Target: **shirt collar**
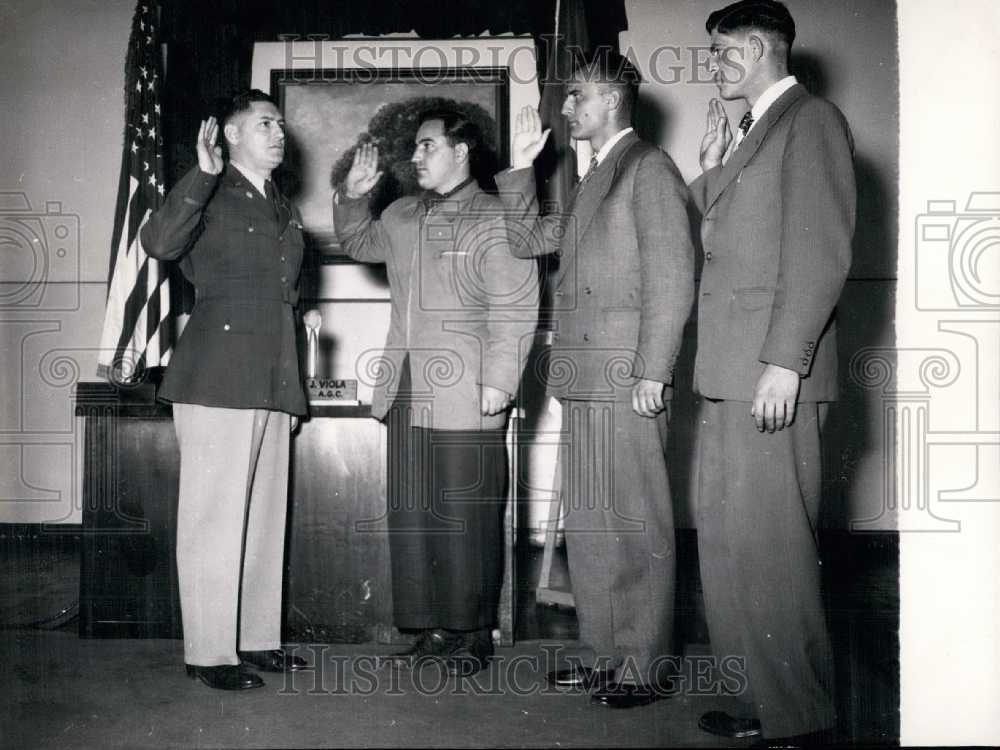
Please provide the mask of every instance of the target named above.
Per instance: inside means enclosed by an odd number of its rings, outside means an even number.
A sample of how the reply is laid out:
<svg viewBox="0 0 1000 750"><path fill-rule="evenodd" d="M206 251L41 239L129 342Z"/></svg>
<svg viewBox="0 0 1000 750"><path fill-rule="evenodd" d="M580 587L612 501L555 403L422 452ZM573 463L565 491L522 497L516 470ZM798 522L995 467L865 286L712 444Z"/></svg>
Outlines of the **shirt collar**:
<svg viewBox="0 0 1000 750"><path fill-rule="evenodd" d="M633 127L628 127L617 132L616 134L606 141L596 155L597 163L600 164L607 156L616 144L624 137L633 131Z"/></svg>
<svg viewBox="0 0 1000 750"><path fill-rule="evenodd" d="M266 178L253 172L248 168L230 159L230 164L259 191L261 195L266 196L265 187Z"/></svg>
<svg viewBox="0 0 1000 750"><path fill-rule="evenodd" d="M438 193L432 190L425 190L421 198L427 208L451 200L460 201L459 195L472 185L473 186L478 185L472 175L445 193Z"/></svg>
<svg viewBox="0 0 1000 750"><path fill-rule="evenodd" d="M780 96L797 83L797 78L793 75L789 75L773 84L760 96L751 109L751 114L753 118L754 124L761 119L768 109Z"/></svg>

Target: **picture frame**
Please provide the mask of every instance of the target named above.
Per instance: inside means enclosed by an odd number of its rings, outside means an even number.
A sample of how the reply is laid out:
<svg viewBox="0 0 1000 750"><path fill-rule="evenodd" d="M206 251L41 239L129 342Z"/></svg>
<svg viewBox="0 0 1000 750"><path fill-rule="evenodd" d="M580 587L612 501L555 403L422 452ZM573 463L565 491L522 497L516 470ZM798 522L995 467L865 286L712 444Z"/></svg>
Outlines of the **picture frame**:
<svg viewBox="0 0 1000 750"><path fill-rule="evenodd" d="M311 263L317 266L355 263L341 252L333 224L331 170L338 166L343 173L361 139L376 136L383 143L381 155L386 173L377 188L387 185L388 196L373 195L373 208L377 213L395 198L416 191L409 158L419 112L438 103L460 105L476 113L483 129L487 162L494 167L509 164L508 122L509 118L510 84L508 68L437 67L376 69L356 68L326 68L318 70L273 69L270 74L270 93L276 99L285 118L287 139L285 163L282 168L286 191L301 211ZM489 181L491 173L479 175L481 184ZM381 125L378 133L372 127Z"/></svg>

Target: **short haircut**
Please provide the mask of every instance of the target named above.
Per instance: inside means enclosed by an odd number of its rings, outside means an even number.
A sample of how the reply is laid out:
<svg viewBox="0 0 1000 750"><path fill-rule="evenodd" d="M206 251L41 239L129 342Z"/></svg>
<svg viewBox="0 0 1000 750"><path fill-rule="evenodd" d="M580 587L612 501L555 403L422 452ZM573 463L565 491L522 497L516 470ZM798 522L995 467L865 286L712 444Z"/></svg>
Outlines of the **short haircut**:
<svg viewBox="0 0 1000 750"><path fill-rule="evenodd" d="M620 92L622 103L622 119L630 122L634 111L638 93L638 87L642 80L640 72L628 59L605 45L594 50L581 53L574 62L574 74L582 77L589 81L600 83L614 88Z"/></svg>
<svg viewBox="0 0 1000 750"><path fill-rule="evenodd" d="M795 38L795 23L786 6L777 0L742 0L710 14L706 23L706 28L710 35L714 30L725 35L737 31L755 30L776 35L790 48Z"/></svg>
<svg viewBox="0 0 1000 750"><path fill-rule="evenodd" d="M243 89L235 94L224 109L223 116L221 120L223 129L234 118L239 115L251 111L253 102L268 102L277 107L277 102L270 96L264 92L258 89Z"/></svg>
<svg viewBox="0 0 1000 750"><path fill-rule="evenodd" d="M476 123L459 110L446 107L437 107L421 111L418 120L418 127L427 121L438 120L442 122L444 135L449 144L453 148L461 142L467 145L470 161L478 154L479 147L483 140L480 128Z"/></svg>

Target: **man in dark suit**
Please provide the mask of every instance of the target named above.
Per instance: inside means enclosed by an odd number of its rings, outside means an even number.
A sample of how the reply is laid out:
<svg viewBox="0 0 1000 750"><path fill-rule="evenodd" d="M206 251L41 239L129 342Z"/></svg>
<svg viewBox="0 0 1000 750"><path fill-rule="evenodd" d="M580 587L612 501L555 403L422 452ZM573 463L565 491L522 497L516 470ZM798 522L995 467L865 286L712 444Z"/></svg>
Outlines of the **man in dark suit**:
<svg viewBox="0 0 1000 750"><path fill-rule="evenodd" d="M560 254L554 287L555 333L549 361L548 390L561 401L564 437L559 459L569 567L583 649L579 663L548 675L555 686L590 684L592 700L617 709L648 704L667 693L657 689L658 665L671 654L675 563L673 516L664 451L674 366L693 299L693 251L687 212L688 190L668 154L636 137L630 125L640 76L622 56L603 49L582 62L574 73L563 108L573 139L589 142L594 155L565 215L539 216L532 163L548 138L536 111L528 107L517 116L511 170L496 177L503 197L511 211L512 232L523 241L514 246L515 255Z"/></svg>
<svg viewBox="0 0 1000 750"><path fill-rule="evenodd" d="M304 661L280 650L281 607L290 432L307 407L298 366L293 309L303 251L302 226L296 209L271 185L270 175L284 158L284 121L275 103L264 93L253 89L237 95L222 125L230 162L223 161L215 117L202 122L197 141L198 165L182 178L140 232L143 248L155 258L180 261L181 270L196 288L196 303L163 380L160 397L173 403L173 415L181 456L177 538L177 559L187 672L213 688L233 690L263 686L262 679L244 667L280 672L304 667Z"/></svg>
<svg viewBox="0 0 1000 750"><path fill-rule="evenodd" d="M377 145L362 144L333 206L335 226L344 251L359 262L386 263L392 299L390 324L378 383L373 396L373 416L382 420L395 410L401 416L404 448L393 473L403 478L389 498L388 522L392 570L393 611L396 627L420 633L412 647L390 658L395 667L442 659L450 673L472 674L484 668L493 654L492 629L496 624L503 563L502 522L507 492L507 457L505 441L508 418L537 320L537 264L511 256L502 204L479 187L472 168L484 140L477 124L456 109L444 108L422 112L412 158L421 192L395 200L376 220L369 213L368 194L381 176Z"/></svg>
<svg viewBox="0 0 1000 750"><path fill-rule="evenodd" d="M702 175L690 186L702 217L704 261L699 298L695 388L703 397L698 444L698 526L702 580L712 647L717 657L736 655L744 659L748 688L734 713L711 711L699 721L704 730L729 737L787 738L829 730L835 724L830 646L822 607L816 529L821 486L820 433L828 403L836 398L837 350L834 309L850 267L856 200L851 135L845 119L833 104L809 94L788 72L788 58L796 27L784 4L770 0L743 0L711 14L706 25L711 36L713 72L723 100L745 100L750 107L734 139L720 101L710 102L707 131L701 146Z"/></svg>

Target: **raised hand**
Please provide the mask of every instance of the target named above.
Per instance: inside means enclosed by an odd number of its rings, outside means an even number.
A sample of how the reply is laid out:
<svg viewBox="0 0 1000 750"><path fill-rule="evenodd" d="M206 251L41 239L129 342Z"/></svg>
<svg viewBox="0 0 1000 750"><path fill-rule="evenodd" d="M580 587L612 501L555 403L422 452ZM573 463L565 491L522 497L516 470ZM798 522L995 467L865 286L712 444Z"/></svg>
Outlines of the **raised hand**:
<svg viewBox="0 0 1000 750"><path fill-rule="evenodd" d="M345 187L348 198L358 198L367 194L375 185L383 174L378 168L378 149L374 144L366 143L358 147L355 153L351 168L345 180Z"/></svg>
<svg viewBox="0 0 1000 750"><path fill-rule="evenodd" d="M196 148L200 170L209 174L220 174L224 167L221 146L217 144L219 129L218 123L215 117L210 116L207 120L201 122L196 143Z"/></svg>
<svg viewBox="0 0 1000 750"><path fill-rule="evenodd" d="M700 146L700 163L704 172L720 164L732 140L732 134L727 116L724 107L719 99L713 98L709 104L706 127L706 131Z"/></svg>
<svg viewBox="0 0 1000 750"><path fill-rule="evenodd" d="M517 169L531 166L533 162L544 146L552 129L542 129L541 119L536 108L529 106L525 106L517 114L515 120L515 130L512 145L512 168Z"/></svg>

